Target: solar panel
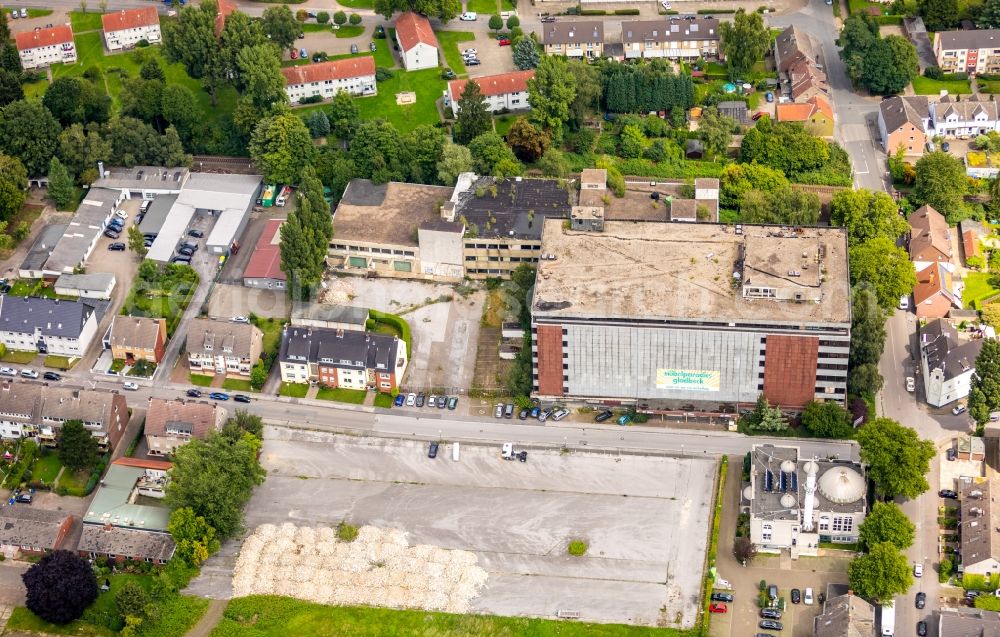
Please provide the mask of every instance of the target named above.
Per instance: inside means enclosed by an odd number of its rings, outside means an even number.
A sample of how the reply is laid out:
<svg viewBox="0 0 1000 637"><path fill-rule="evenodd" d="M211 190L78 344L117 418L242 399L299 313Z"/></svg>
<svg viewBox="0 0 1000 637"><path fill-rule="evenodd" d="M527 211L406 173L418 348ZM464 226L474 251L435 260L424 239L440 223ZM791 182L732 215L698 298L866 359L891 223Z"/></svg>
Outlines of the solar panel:
<svg viewBox="0 0 1000 637"><path fill-rule="evenodd" d="M765 472L765 491L770 493L773 489L773 474L768 468Z"/></svg>
<svg viewBox="0 0 1000 637"><path fill-rule="evenodd" d="M791 473L791 489L792 491L797 493L798 489L797 482L797 473Z"/></svg>

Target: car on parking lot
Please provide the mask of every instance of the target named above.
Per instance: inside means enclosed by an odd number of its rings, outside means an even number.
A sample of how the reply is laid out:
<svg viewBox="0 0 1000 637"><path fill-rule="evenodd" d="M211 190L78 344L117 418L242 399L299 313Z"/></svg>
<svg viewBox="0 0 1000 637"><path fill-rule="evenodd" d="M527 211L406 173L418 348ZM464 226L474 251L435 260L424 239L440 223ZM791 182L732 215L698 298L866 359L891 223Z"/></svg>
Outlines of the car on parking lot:
<svg viewBox="0 0 1000 637"><path fill-rule="evenodd" d="M915 391L915 381L914 377L906 377L905 382L906 391L911 393Z"/></svg>
<svg viewBox="0 0 1000 637"><path fill-rule="evenodd" d="M965 405L960 404L958 405L952 409L952 414L956 416L961 414L965 412L967 409Z"/></svg>
<svg viewBox="0 0 1000 637"><path fill-rule="evenodd" d="M710 613L726 613L728 609L727 604L717 603L712 603L710 606Z"/></svg>
<svg viewBox="0 0 1000 637"><path fill-rule="evenodd" d="M447 396L442 395L438 397L437 406L438 409L444 409L446 408Z"/></svg>
<svg viewBox="0 0 1000 637"><path fill-rule="evenodd" d="M250 403L251 399L249 396L241 394L237 394L233 396L234 402L246 403Z"/></svg>
<svg viewBox="0 0 1000 637"><path fill-rule="evenodd" d="M627 425L631 422L632 418L629 414L625 414L618 418L617 423L618 425L623 426Z"/></svg>
<svg viewBox="0 0 1000 637"><path fill-rule="evenodd" d="M481 62L477 59L471 59L465 61L465 65L468 66L477 66L481 64Z"/></svg>
<svg viewBox="0 0 1000 637"><path fill-rule="evenodd" d="M9 376L17 376L17 370L13 368L9 367L0 367L0 375Z"/></svg>
<svg viewBox="0 0 1000 637"><path fill-rule="evenodd" d="M211 392L208 397L213 400L225 401L229 401L229 395L223 392Z"/></svg>
<svg viewBox="0 0 1000 637"><path fill-rule="evenodd" d="M394 405L397 407L400 407L404 405L406 397L405 395L400 393L396 397L394 401Z"/></svg>
<svg viewBox="0 0 1000 637"><path fill-rule="evenodd" d="M359 51L357 44L352 44L351 47L351 53L353 54L357 54Z"/></svg>
<svg viewBox="0 0 1000 637"><path fill-rule="evenodd" d="M200 390L196 389L189 389L186 391L186 395L190 397L198 398L202 396L202 392Z"/></svg>
<svg viewBox="0 0 1000 637"><path fill-rule="evenodd" d="M195 252L199 249L199 247L197 243L187 242L181 243L181 247L190 249L191 250Z"/></svg>
<svg viewBox="0 0 1000 637"><path fill-rule="evenodd" d="M20 492L15 495L15 501L18 503L31 504L33 499L33 495L29 492Z"/></svg>
<svg viewBox="0 0 1000 637"><path fill-rule="evenodd" d="M188 236L196 238L200 238L204 237L204 235L203 231L196 229L192 229L187 232Z"/></svg>
<svg viewBox="0 0 1000 637"><path fill-rule="evenodd" d="M428 398L427 402L427 406L433 408L437 406L437 401L438 397L437 396L432 394Z"/></svg>
<svg viewBox="0 0 1000 637"><path fill-rule="evenodd" d="M427 456L432 459L436 458L439 448L439 443L436 441L432 441L429 445Z"/></svg>
<svg viewBox="0 0 1000 637"><path fill-rule="evenodd" d="M447 408L450 410L455 410L457 406L458 402L458 398L456 397L451 397L448 402Z"/></svg>
<svg viewBox="0 0 1000 637"><path fill-rule="evenodd" d="M758 624L760 628L768 630L775 630L779 631L783 630L783 626L780 622L772 620L761 620Z"/></svg>
<svg viewBox="0 0 1000 637"><path fill-rule="evenodd" d="M460 21L473 21L477 20L477 14L474 12L465 12L460 15Z"/></svg>
<svg viewBox="0 0 1000 637"><path fill-rule="evenodd" d="M20 11L20 17L22 18L26 18L28 17L28 13L26 8L21 8Z"/></svg>
<svg viewBox="0 0 1000 637"><path fill-rule="evenodd" d="M115 211L115 216L123 220L127 220L128 218L128 213L123 210L120 209Z"/></svg>
<svg viewBox="0 0 1000 637"><path fill-rule="evenodd" d="M476 56L478 52L475 48L469 48L464 50L463 50L462 54L468 56Z"/></svg>
<svg viewBox="0 0 1000 637"><path fill-rule="evenodd" d="M560 409L552 414L552 419L555 421L560 421L564 418L569 415L569 411L565 409Z"/></svg>
<svg viewBox="0 0 1000 637"><path fill-rule="evenodd" d="M799 604L801 601L801 594L800 589L794 588L790 592L790 596L792 604Z"/></svg>
<svg viewBox="0 0 1000 637"><path fill-rule="evenodd" d="M511 42L510 38L506 37L501 37L499 38L498 39L498 45L502 47L505 46L510 46Z"/></svg>
<svg viewBox="0 0 1000 637"><path fill-rule="evenodd" d="M120 237L119 233L109 228L109 229L105 230L103 234L106 237L110 239L116 240Z"/></svg>
<svg viewBox="0 0 1000 637"><path fill-rule="evenodd" d="M613 412L609 410L604 410L598 414L595 418L595 422L603 422L613 417Z"/></svg>
<svg viewBox="0 0 1000 637"><path fill-rule="evenodd" d="M42 375L44 380L55 381L61 381L61 375L55 372L46 372Z"/></svg>
<svg viewBox="0 0 1000 637"><path fill-rule="evenodd" d="M781 611L773 608L764 608L760 610L760 616L765 619L772 619L774 620L781 619Z"/></svg>
<svg viewBox="0 0 1000 637"><path fill-rule="evenodd" d="M147 239L149 238L145 239L143 243L144 247L149 248L153 245L154 241L153 239Z"/></svg>
<svg viewBox="0 0 1000 637"><path fill-rule="evenodd" d="M956 491L948 489L943 489L939 491L939 496L943 498L952 499L958 499L958 495Z"/></svg>
<svg viewBox="0 0 1000 637"><path fill-rule="evenodd" d="M921 591L916 594L915 603L915 607L918 609L924 609L926 602L926 593Z"/></svg>
<svg viewBox="0 0 1000 637"><path fill-rule="evenodd" d="M773 92L769 91L768 90L765 94L765 96L766 102L771 103L775 102L774 101L774 96Z"/></svg>
<svg viewBox="0 0 1000 637"><path fill-rule="evenodd" d="M913 575L918 578L922 577L923 568L921 563L913 563Z"/></svg>
<svg viewBox="0 0 1000 637"><path fill-rule="evenodd" d="M711 595L711 600L731 603L734 601L734 597L732 594L723 592L713 592Z"/></svg>
<svg viewBox="0 0 1000 637"><path fill-rule="evenodd" d="M537 406L536 406L531 409L529 416L536 419L540 417L541 409Z"/></svg>
<svg viewBox="0 0 1000 637"><path fill-rule="evenodd" d="M420 391L417 395L416 400L416 407L423 407L425 403L425 399L426 397L424 393Z"/></svg>
<svg viewBox="0 0 1000 637"><path fill-rule="evenodd" d="M108 251L126 251L126 244L122 242L113 242L108 245Z"/></svg>
<svg viewBox="0 0 1000 637"><path fill-rule="evenodd" d="M927 636L927 623L924 621L919 621L917 625L917 632L918 636L923 637Z"/></svg>
<svg viewBox="0 0 1000 637"><path fill-rule="evenodd" d="M513 417L515 405L513 403L509 403L505 405L504 412L504 417L508 419L512 419Z"/></svg>
<svg viewBox="0 0 1000 637"><path fill-rule="evenodd" d="M941 143L941 150L946 153L951 151L950 150L950 143L946 141Z"/></svg>
<svg viewBox="0 0 1000 637"><path fill-rule="evenodd" d="M240 315L231 317L231 322L243 323L248 324L250 323L250 319L248 317Z"/></svg>
<svg viewBox="0 0 1000 637"><path fill-rule="evenodd" d="M138 390L139 388L138 384L134 382L126 382L122 385L125 390L129 390L134 391Z"/></svg>
<svg viewBox="0 0 1000 637"><path fill-rule="evenodd" d="M803 600L804 604L808 605L812 605L814 601L813 592L812 588L807 587L804 592L803 596Z"/></svg>
<svg viewBox="0 0 1000 637"><path fill-rule="evenodd" d="M20 376L25 378L36 379L39 377L39 373L32 369L21 369Z"/></svg>
<svg viewBox="0 0 1000 637"><path fill-rule="evenodd" d="M552 409L545 409L540 412L538 416L538 422L545 422L551 415L553 411Z"/></svg>
<svg viewBox="0 0 1000 637"><path fill-rule="evenodd" d="M494 418L502 418L503 416L504 406L501 402L495 405L494 412Z"/></svg>
<svg viewBox="0 0 1000 637"><path fill-rule="evenodd" d="M540 19L542 23L551 23L556 21L556 17L554 16L544 16Z"/></svg>
<svg viewBox="0 0 1000 637"><path fill-rule="evenodd" d="M953 461L957 460L957 449L953 447L949 447L946 452L946 456L948 461Z"/></svg>
<svg viewBox="0 0 1000 637"><path fill-rule="evenodd" d="M173 257L172 257L170 262L174 264L180 264L189 265L191 262L191 257L183 255L178 255Z"/></svg>
<svg viewBox="0 0 1000 637"><path fill-rule="evenodd" d="M407 396L406 401L406 405L409 406L415 406L416 394L414 393L409 393Z"/></svg>
<svg viewBox="0 0 1000 637"><path fill-rule="evenodd" d="M185 247L181 247L178 251L179 254L184 256L189 257L193 256L194 252L194 251L189 248Z"/></svg>
<svg viewBox="0 0 1000 637"><path fill-rule="evenodd" d="M299 51L299 57L302 59L306 59L308 56L308 52L305 48L301 48Z"/></svg>
<svg viewBox="0 0 1000 637"><path fill-rule="evenodd" d="M523 421L527 419L530 413L530 409L526 408L525 408L520 411L518 415L518 419Z"/></svg>

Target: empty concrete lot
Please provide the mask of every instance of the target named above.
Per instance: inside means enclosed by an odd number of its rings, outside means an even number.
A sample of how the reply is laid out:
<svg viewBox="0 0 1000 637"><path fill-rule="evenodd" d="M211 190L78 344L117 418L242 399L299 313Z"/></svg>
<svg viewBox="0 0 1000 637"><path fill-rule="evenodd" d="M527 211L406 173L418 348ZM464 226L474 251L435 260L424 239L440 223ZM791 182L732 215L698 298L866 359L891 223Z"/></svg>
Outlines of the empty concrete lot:
<svg viewBox="0 0 1000 637"><path fill-rule="evenodd" d="M497 447L462 445L459 462L452 461L450 446L443 445L437 459L427 459L427 443L330 435L268 428L262 460L269 473L266 483L256 492L247 510L247 527L289 521L302 525L333 525L342 520L406 530L411 544L423 543L475 552L489 577L480 597L472 601L474 611L503 615L553 616L560 610L580 611L582 620L691 626L696 618L715 467L714 460L632 456L530 449L527 463L503 461ZM567 555L567 542L580 537L589 543L587 555L578 559Z"/></svg>

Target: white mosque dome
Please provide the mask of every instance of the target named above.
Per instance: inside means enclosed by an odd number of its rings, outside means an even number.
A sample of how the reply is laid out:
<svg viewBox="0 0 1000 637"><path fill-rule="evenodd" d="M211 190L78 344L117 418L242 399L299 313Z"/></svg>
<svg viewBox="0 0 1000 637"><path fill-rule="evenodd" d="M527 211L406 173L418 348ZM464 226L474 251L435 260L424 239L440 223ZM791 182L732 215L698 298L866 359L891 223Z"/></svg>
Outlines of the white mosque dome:
<svg viewBox="0 0 1000 637"><path fill-rule="evenodd" d="M803 468L804 472L808 475L814 475L818 474L818 466L816 462L811 459L804 464Z"/></svg>
<svg viewBox="0 0 1000 637"><path fill-rule="evenodd" d="M854 502L864 497L866 490L865 481L857 471L848 467L835 467L826 471L818 480L818 486L822 495L832 502L843 504Z"/></svg>
<svg viewBox="0 0 1000 637"><path fill-rule="evenodd" d="M743 497L746 501L753 501L753 487L749 485L744 488L742 493Z"/></svg>
<svg viewBox="0 0 1000 637"><path fill-rule="evenodd" d="M790 473L795 471L796 466L794 462L790 460L786 460L781 463L780 468L781 472L786 473Z"/></svg>
<svg viewBox="0 0 1000 637"><path fill-rule="evenodd" d="M796 500L794 496L789 493L786 493L781 496L780 501L781 506L787 509L793 508L796 504Z"/></svg>

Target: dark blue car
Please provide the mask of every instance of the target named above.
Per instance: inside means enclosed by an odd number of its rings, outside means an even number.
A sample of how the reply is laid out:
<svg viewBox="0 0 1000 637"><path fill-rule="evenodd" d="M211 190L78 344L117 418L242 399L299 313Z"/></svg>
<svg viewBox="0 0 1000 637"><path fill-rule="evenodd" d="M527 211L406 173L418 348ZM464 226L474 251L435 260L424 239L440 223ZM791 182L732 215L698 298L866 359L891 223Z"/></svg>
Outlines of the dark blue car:
<svg viewBox="0 0 1000 637"><path fill-rule="evenodd" d="M404 405L405 399L405 395L403 394L398 394L394 401L394 403L396 407L400 407Z"/></svg>
<svg viewBox="0 0 1000 637"><path fill-rule="evenodd" d="M225 393L221 392L213 392L209 394L209 398L215 400L226 401L229 399L229 395Z"/></svg>
<svg viewBox="0 0 1000 637"><path fill-rule="evenodd" d="M533 418L538 418L538 417L540 413L540 408L536 406L536 407L532 408L530 413L530 417Z"/></svg>

